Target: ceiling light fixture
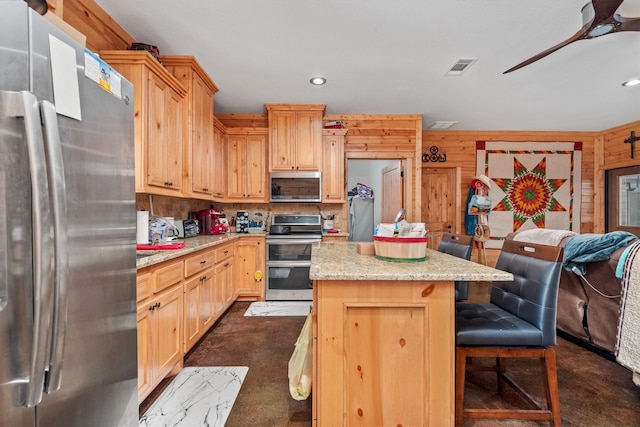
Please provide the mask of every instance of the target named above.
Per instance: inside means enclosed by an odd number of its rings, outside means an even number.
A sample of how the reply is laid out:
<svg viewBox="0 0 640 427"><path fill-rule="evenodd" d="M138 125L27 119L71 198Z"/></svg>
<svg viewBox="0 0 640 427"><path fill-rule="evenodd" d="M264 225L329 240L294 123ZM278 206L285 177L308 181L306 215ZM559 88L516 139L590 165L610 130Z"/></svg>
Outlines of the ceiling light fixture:
<svg viewBox="0 0 640 427"><path fill-rule="evenodd" d="M632 79L623 83L622 82L622 86L628 87L635 86L640 84L640 78L636 78L638 79Z"/></svg>
<svg viewBox="0 0 640 427"><path fill-rule="evenodd" d="M314 85L324 85L326 82L326 78L322 77L313 77L310 79L310 83Z"/></svg>

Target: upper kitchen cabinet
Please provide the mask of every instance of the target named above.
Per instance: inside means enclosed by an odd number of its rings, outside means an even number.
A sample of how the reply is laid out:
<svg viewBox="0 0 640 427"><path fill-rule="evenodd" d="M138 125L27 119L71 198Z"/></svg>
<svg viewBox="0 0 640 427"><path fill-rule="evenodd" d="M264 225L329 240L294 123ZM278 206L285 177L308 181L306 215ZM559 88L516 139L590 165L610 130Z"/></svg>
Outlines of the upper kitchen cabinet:
<svg viewBox="0 0 640 427"><path fill-rule="evenodd" d="M184 175L183 192L186 196L208 200L212 199L214 195L214 146L213 115L214 95L218 90L215 84L202 68L193 56L162 56L161 60L166 69L173 74L187 90L186 101L186 106L183 110L183 125L186 130L186 137L183 144L185 169L188 172Z"/></svg>
<svg viewBox="0 0 640 427"><path fill-rule="evenodd" d="M346 129L323 129L322 133L323 137L322 144L322 201L326 203L336 203L345 202L346 197L345 184L345 162L344 149Z"/></svg>
<svg viewBox="0 0 640 427"><path fill-rule="evenodd" d="M268 120L270 136L269 150L270 156L269 171L320 171L321 165L322 118L325 110L325 104L265 104L268 114Z"/></svg>
<svg viewBox="0 0 640 427"><path fill-rule="evenodd" d="M227 201L243 201L268 202L266 162L267 142L268 130L263 128L227 128L226 134L227 142L228 157L227 172L228 186Z"/></svg>
<svg viewBox="0 0 640 427"><path fill-rule="evenodd" d="M213 119L213 140L214 168L212 174L213 178L212 182L213 194L213 199L216 201L224 201L227 193L227 158L226 135L226 130L224 125L214 116Z"/></svg>
<svg viewBox="0 0 640 427"><path fill-rule="evenodd" d="M184 99L187 93L183 85L156 60L152 55L145 51L125 50L121 51L101 51L99 56L134 84L134 123L135 145L135 192L173 196L183 196L183 148L184 132L183 119Z"/></svg>

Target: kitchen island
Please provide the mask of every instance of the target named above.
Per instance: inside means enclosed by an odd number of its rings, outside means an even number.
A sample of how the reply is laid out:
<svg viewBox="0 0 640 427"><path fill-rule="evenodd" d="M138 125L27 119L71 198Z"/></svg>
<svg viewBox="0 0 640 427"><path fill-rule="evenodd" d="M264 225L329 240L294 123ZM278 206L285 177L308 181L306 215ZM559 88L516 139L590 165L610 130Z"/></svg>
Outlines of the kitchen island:
<svg viewBox="0 0 640 427"><path fill-rule="evenodd" d="M377 259L374 255L359 255L356 250L356 243L324 243L315 244L312 250L310 276L313 281L313 426L401 426L454 425L454 369L455 357L454 280L480 281L513 280L510 273L427 249L426 260L421 262L394 262Z"/></svg>

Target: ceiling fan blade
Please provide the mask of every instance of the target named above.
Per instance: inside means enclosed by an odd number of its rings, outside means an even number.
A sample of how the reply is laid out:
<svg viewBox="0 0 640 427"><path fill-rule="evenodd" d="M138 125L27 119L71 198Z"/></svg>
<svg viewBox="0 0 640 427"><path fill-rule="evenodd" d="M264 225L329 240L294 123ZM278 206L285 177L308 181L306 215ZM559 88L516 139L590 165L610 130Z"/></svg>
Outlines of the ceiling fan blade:
<svg viewBox="0 0 640 427"><path fill-rule="evenodd" d="M616 20L620 22L620 26L616 30L617 32L624 31L640 31L640 17L632 18L626 18L616 15Z"/></svg>
<svg viewBox="0 0 640 427"><path fill-rule="evenodd" d="M616 11L620 6L624 0L591 0L592 5L594 9L595 15L589 30L600 24L604 21L612 17Z"/></svg>
<svg viewBox="0 0 640 427"><path fill-rule="evenodd" d="M568 39L532 57L509 69L503 72L503 74L506 74L521 68L534 62L545 57L554 52L567 45L583 38L584 38L587 29L583 28L578 31L578 32Z"/></svg>

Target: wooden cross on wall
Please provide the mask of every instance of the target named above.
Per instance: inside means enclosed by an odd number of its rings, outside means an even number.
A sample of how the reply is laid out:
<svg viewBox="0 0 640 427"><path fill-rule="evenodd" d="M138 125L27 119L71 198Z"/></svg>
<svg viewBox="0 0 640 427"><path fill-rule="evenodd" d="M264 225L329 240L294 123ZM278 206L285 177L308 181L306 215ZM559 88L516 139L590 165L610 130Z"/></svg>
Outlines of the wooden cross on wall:
<svg viewBox="0 0 640 427"><path fill-rule="evenodd" d="M640 141L640 137L639 137L635 135L635 131L631 131L630 136L630 137L624 140L624 143L628 143L632 145L630 146L631 152L631 159L635 159L635 143L636 141Z"/></svg>

